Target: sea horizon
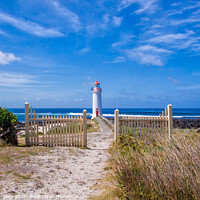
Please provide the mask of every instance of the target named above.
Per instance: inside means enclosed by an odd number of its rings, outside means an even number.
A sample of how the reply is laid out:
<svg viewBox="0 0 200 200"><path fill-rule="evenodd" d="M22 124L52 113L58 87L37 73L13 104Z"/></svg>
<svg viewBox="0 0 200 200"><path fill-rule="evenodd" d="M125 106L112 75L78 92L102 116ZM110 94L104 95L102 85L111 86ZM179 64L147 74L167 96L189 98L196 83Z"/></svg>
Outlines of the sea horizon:
<svg viewBox="0 0 200 200"><path fill-rule="evenodd" d="M81 116L84 109L88 110L87 111L87 117L90 118L92 117L92 108L34 108L36 113L38 113L39 117L46 116L68 116L70 115L75 116L73 115ZM117 108L119 111L120 116L139 116L137 117L144 116L157 116L164 111L164 108ZM173 108L173 118L188 119L200 119L200 108ZM8 110L12 112L18 117L18 121L20 122L24 122L25 121L25 117L24 108L8 108ZM114 116L114 112L116 108L107 108L103 108L102 111L104 117L109 118L113 118Z"/></svg>

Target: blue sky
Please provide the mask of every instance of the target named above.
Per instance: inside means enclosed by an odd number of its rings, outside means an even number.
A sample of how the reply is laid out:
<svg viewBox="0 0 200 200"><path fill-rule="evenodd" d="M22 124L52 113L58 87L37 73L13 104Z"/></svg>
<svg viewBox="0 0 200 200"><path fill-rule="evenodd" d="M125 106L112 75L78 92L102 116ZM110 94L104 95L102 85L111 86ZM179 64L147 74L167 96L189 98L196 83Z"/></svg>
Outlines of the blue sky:
<svg viewBox="0 0 200 200"><path fill-rule="evenodd" d="M23 107L26 100L35 107L92 107L92 93L90 89L96 80L100 82L103 90L102 97L104 107L164 107L170 103L175 107L200 107L200 1L132 0L54 0L11 0L7 1L0 1L0 106L7 107Z"/></svg>

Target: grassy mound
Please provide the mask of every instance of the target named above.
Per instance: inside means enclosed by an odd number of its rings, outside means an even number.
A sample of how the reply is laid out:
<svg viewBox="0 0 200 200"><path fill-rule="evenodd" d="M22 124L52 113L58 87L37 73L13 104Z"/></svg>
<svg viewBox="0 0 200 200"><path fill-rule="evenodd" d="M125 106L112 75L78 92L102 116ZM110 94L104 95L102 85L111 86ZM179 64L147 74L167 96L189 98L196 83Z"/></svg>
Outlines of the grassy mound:
<svg viewBox="0 0 200 200"><path fill-rule="evenodd" d="M127 199L125 200L139 199L200 199L200 135L198 134L190 133L184 134L176 133L173 140L168 140L163 138L157 137L153 144L147 145L141 141L137 141L134 137L128 136L121 136L118 141L110 150L110 158L108 166L110 173L107 174L113 178L109 180L112 185L109 190L103 192L108 196L107 199Z"/></svg>

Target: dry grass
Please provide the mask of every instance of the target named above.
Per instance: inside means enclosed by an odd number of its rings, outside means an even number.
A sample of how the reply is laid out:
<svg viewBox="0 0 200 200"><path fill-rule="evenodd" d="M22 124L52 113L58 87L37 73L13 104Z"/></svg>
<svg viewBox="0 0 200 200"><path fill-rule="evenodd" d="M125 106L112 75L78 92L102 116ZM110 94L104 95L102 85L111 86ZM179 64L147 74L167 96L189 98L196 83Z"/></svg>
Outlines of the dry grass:
<svg viewBox="0 0 200 200"><path fill-rule="evenodd" d="M23 147L17 146L19 147L13 146L8 146L6 147L0 147L0 166L11 164L15 164L19 162L20 162L21 159L40 154L44 152L49 152L50 150L50 148L37 146L31 147Z"/></svg>
<svg viewBox="0 0 200 200"><path fill-rule="evenodd" d="M174 136L174 140L169 140L157 137L153 144L147 145L140 141L135 140L134 137L126 136L120 137L118 143L114 145L110 151L111 154L109 162L110 174L113 178L112 183L112 187L103 191L105 195L110 194L109 199L124 199L128 200L135 199L200 199L200 134L196 134L188 132L180 133L177 132ZM109 188L106 185L105 188ZM95 198L99 200L99 197Z"/></svg>
<svg viewBox="0 0 200 200"><path fill-rule="evenodd" d="M97 123L95 119L91 119L93 120L88 120L87 125L87 133L96 132L100 132L100 128L98 122Z"/></svg>

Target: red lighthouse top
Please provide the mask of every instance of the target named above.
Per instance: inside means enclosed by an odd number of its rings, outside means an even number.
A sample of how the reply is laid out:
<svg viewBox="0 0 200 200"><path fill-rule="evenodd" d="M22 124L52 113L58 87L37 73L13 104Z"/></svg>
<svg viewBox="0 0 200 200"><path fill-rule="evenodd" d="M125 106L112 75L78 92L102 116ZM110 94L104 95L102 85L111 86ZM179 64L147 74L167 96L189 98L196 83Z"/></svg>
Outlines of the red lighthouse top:
<svg viewBox="0 0 200 200"><path fill-rule="evenodd" d="M97 81L93 84L98 85L101 84L96 80Z"/></svg>

